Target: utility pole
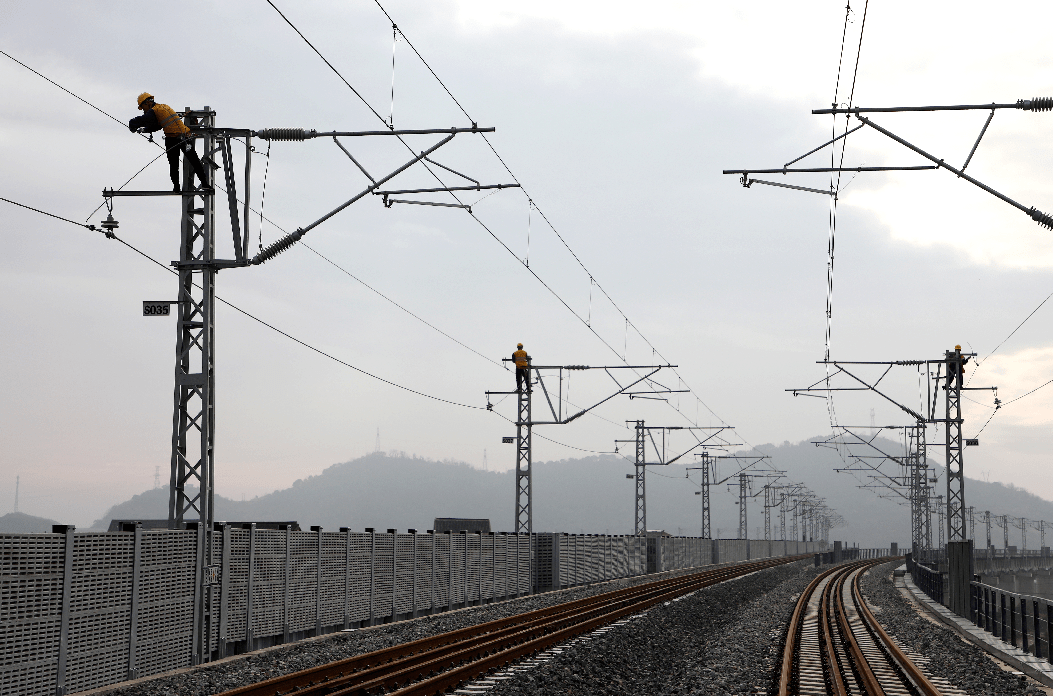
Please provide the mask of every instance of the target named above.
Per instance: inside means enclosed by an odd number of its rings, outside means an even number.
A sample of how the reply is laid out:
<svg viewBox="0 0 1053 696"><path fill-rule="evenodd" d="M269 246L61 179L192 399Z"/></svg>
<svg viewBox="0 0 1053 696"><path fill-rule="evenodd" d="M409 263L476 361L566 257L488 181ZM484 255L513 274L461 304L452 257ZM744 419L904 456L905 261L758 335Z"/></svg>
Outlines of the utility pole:
<svg viewBox="0 0 1053 696"><path fill-rule="evenodd" d="M535 366L528 355L527 360L527 378L525 388L514 391L487 391L487 410L494 410L489 396L515 394L517 398L516 437L516 494L514 524L515 533L533 534L532 501L532 428L539 425L566 425L635 385L647 380L664 367L676 367L675 365L655 366L593 366L579 365L557 366ZM563 392L564 371L604 370L620 388L594 404L571 415L565 414ZM533 385L535 381L540 386L552 419L535 421L532 412ZM612 376L611 369L651 370L648 373L623 386ZM558 382L556 407L545 383L544 371L555 371ZM507 437L502 439L506 443L513 442L512 438ZM514 362L513 358L504 358L503 362Z"/></svg>
<svg viewBox="0 0 1053 696"><path fill-rule="evenodd" d="M625 421L634 425L634 440L615 440L616 448L618 444L631 442L634 446L635 457L634 461L635 475L626 475L626 477L635 479L634 519L634 535L641 536L647 532L646 515L646 467L670 465L728 428L728 426L710 427L688 426L646 426L643 420ZM703 440L698 440L686 450L670 459L667 455L667 436L669 432L682 430L688 431L709 430L715 431ZM655 459L647 462L647 441L651 443ZM656 430L659 434L660 442L655 437ZM708 492L704 499L704 503L708 503ZM703 529L708 526L704 518Z"/></svg>

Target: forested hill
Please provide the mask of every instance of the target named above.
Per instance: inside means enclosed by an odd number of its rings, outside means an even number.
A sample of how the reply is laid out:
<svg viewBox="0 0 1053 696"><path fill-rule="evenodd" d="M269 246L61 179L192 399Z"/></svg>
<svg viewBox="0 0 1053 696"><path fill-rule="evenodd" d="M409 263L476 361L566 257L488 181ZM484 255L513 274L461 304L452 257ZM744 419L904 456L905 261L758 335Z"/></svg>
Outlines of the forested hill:
<svg viewBox="0 0 1053 696"><path fill-rule="evenodd" d="M494 531L511 531L514 508L514 478L512 472L486 472L461 463L439 462L404 455L377 453L328 467L321 474L296 481L291 487L246 501L235 501L216 495L216 520L297 520L304 529L319 524L325 528L430 529L435 517L489 517ZM625 475L634 471L631 462L617 456L609 455L534 464L534 531L625 534L632 532L634 487ZM860 480L833 470L844 465L835 451L805 443L760 446L778 468L789 472L790 480L803 481L830 502L847 520L848 526L833 531L831 537L870 546L886 546L890 541L909 542L909 507L858 488ZM688 464L649 468L647 479L648 527L676 534L699 535L701 513L699 488L685 476ZM1053 522L1053 504L1020 488L970 479L966 480L966 501L977 509ZM110 519L160 519L167 516L167 489L149 490L112 509L92 527L105 530ZM737 537L737 490L728 489L735 479L713 488L713 533L723 537ZM763 494L751 499L747 509L750 536L763 538ZM735 473L728 462L719 466L718 480ZM899 452L899 444L884 441L886 451ZM1029 536L1029 547L1038 547L1038 533ZM778 529L778 510L772 510L773 528ZM1019 531L1014 530L1010 543L1019 544ZM994 534L996 545L1000 546L1001 533ZM946 484L941 477L937 492ZM985 534L978 526L977 537Z"/></svg>

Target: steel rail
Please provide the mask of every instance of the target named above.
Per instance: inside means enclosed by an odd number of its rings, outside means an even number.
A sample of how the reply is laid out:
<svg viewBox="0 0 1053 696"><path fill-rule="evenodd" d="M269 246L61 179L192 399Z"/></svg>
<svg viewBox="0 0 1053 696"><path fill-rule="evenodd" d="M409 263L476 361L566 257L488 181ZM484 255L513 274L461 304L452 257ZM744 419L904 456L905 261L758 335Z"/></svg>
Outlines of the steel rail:
<svg viewBox="0 0 1053 696"><path fill-rule="evenodd" d="M780 669L779 688L779 696L790 696L793 692L793 684L795 673L796 656L799 650L800 635L810 598L824 578L837 570L831 569L814 578L802 593L796 605L788 626Z"/></svg>
<svg viewBox="0 0 1053 696"><path fill-rule="evenodd" d="M824 680L830 693L840 696L859 691L867 696L883 696L886 692L869 660L850 621L845 603L845 583L851 579L849 591L862 626L884 657L888 665L908 689L912 689L919 696L942 696L940 692L881 627L863 598L859 582L859 576L883 560L870 560L835 567L815 577L799 598L789 623L777 683L779 696L790 696L801 692L800 675L801 637L808 608L821 584L825 581L818 600L819 606L817 626ZM850 670L857 682L851 685L845 683L845 676ZM838 645L843 650L842 655L838 655Z"/></svg>
<svg viewBox="0 0 1053 696"><path fill-rule="evenodd" d="M500 656L507 661L539 650L641 610L658 603L722 581L802 558L789 557L725 567L625 588L391 647L228 691L223 696L273 696L294 691L300 696L323 693L332 695L364 693L381 688L404 687L399 693L436 693L426 690L439 681L454 685L488 671L495 657ZM452 666L454 670L431 676Z"/></svg>
<svg viewBox="0 0 1053 696"><path fill-rule="evenodd" d="M848 619L844 601L844 585L847 578L855 572L855 581L861 573L853 569L842 573L831 584L835 585L834 596L838 629L844 639L854 671L868 696L884 696L885 692L864 654ZM876 564L871 563L864 566L868 568Z"/></svg>
<svg viewBox="0 0 1053 696"><path fill-rule="evenodd" d="M941 692L910 659L880 625L866 603L859 587L859 578L863 573L859 573L853 580L852 591L858 613L867 629L877 644L886 654L890 659L900 666L901 670L923 696L941 696Z"/></svg>
<svg viewBox="0 0 1053 696"><path fill-rule="evenodd" d="M249 685L226 692L225 696L253 696L265 694L269 695L281 690L300 689L322 680L331 680L334 675L339 676L352 673L361 674L377 665L394 663L407 655L435 654L445 647L463 640L484 635L491 637L507 630L520 630L534 623L554 619L595 603L596 597L589 597L485 623L390 647L301 671L293 674L276 677L253 685ZM626 597L646 592L647 585L632 587Z"/></svg>
<svg viewBox="0 0 1053 696"><path fill-rule="evenodd" d="M842 579L843 573L840 569L836 569L824 587L820 600L820 607L818 625L818 629L822 636L822 644L825 656L824 671L828 685L835 696L848 696L849 693L840 668L840 662L834 642L834 635L835 622L831 617L831 605L836 603L840 609L840 603L835 602L835 593L839 592L838 580Z"/></svg>

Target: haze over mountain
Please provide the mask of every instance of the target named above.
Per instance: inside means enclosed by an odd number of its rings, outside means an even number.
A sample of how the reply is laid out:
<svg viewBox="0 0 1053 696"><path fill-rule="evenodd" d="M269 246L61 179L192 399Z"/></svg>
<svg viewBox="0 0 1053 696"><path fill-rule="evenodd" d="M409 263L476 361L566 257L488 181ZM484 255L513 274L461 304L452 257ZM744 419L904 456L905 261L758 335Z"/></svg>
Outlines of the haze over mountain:
<svg viewBox="0 0 1053 696"><path fill-rule="evenodd" d="M494 531L509 531L513 525L513 472L485 472L462 463L433 461L398 453L375 453L347 462L332 465L319 475L295 481L291 487L241 502L216 495L216 520L297 520L303 529L318 524L331 531L345 526L357 531L367 527L427 530L435 517L489 517ZM624 534L633 532L633 483L624 476L633 472L632 462L614 454L534 464L534 531ZM835 450L804 443L761 446L794 481L803 481L843 515L847 526L833 530L830 537L868 546L886 546L890 541L909 542L909 507L858 488L859 480L833 470L844 465ZM697 490L698 472L688 472L685 467L697 465L690 461L665 467L649 467L647 478L648 527L676 534L699 535L702 505ZM1017 487L966 479L966 503L981 511L1053 521L1053 503ZM110 519L158 519L167 517L167 488L149 490L113 508L91 528L106 529ZM725 538L737 536L737 477L712 489L712 525L714 534ZM758 483L747 506L750 537L763 538L763 494ZM731 461L718 464L717 481L735 473ZM901 445L887 440L878 443L887 452L900 452ZM772 511L773 534L778 535L778 509ZM1038 532L1031 532L1028 547L1038 547ZM1020 531L1013 529L1009 543L1020 544ZM993 533L995 546L1002 546L1000 529ZM978 519L976 537L984 538L982 522ZM942 476L935 486L939 494L945 485Z"/></svg>
<svg viewBox="0 0 1053 696"><path fill-rule="evenodd" d="M51 533L53 524L59 524L53 520L20 512L13 512L0 516L0 534Z"/></svg>

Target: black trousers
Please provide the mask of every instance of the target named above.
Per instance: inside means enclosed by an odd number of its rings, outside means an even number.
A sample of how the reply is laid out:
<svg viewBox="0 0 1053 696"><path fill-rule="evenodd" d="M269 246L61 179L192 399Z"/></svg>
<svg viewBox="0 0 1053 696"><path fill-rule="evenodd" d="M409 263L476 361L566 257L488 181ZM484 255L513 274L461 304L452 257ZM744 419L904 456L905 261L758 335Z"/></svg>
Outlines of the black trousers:
<svg viewBox="0 0 1053 696"><path fill-rule="evenodd" d="M529 370L530 369L517 367L515 371L516 373L517 390L522 390L524 381L526 382L528 391L530 387Z"/></svg>
<svg viewBox="0 0 1053 696"><path fill-rule="evenodd" d="M164 143L169 163L171 180L175 186L180 186L179 165L179 153L183 152L201 183L206 185L206 177L203 166L196 152L190 139L180 137L170 138L165 136Z"/></svg>

